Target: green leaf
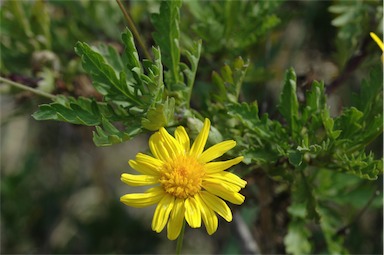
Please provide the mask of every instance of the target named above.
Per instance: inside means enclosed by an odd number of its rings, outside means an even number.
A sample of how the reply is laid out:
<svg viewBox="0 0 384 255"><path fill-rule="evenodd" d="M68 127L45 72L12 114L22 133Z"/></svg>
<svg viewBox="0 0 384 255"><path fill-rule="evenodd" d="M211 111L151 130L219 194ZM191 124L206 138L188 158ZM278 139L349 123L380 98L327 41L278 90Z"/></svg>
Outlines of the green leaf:
<svg viewBox="0 0 384 255"><path fill-rule="evenodd" d="M141 74L142 72L142 66L140 62L138 53L135 45L133 36L130 30L126 28L126 30L122 35L122 40L125 46L123 58L124 63L128 69L129 70L131 71L135 68L139 68Z"/></svg>
<svg viewBox="0 0 384 255"><path fill-rule="evenodd" d="M370 77L362 82L361 88L359 93L356 98L357 102L356 108L364 113L364 118L367 120L371 119L373 115L374 116L381 115L383 107L383 74L382 76L383 71L381 66L377 66L370 74Z"/></svg>
<svg viewBox="0 0 384 255"><path fill-rule="evenodd" d="M344 235L338 235L337 230L341 227L340 224L341 219L337 217L337 214L328 208L324 206L319 206L318 210L321 218L320 221L320 225L327 245L327 249L329 254L349 254L348 250L344 246Z"/></svg>
<svg viewBox="0 0 384 255"><path fill-rule="evenodd" d="M356 152L353 154L346 153L340 151L334 155L332 164L327 167L340 171L344 171L355 175L361 178L371 180L376 180L379 175L383 174L383 164L382 160L375 160L372 153L366 155L364 151Z"/></svg>
<svg viewBox="0 0 384 255"><path fill-rule="evenodd" d="M334 122L333 118L330 117L328 109L324 109L321 113L321 118L325 129L328 136L329 137L334 140L338 138L343 131L341 130L334 130Z"/></svg>
<svg viewBox="0 0 384 255"><path fill-rule="evenodd" d="M93 132L93 140L96 146L108 146L126 141L131 139L142 132L140 124L134 121L126 125L127 129L123 131L120 131L105 118L102 118L102 129L100 126L96 126L96 131Z"/></svg>
<svg viewBox="0 0 384 255"><path fill-rule="evenodd" d="M312 247L311 243L309 241L310 236L311 236L310 232L307 228L304 221L300 219L296 220L292 220L288 226L288 232L286 236L284 238L284 242L286 250L287 253L296 255L309 254L311 253Z"/></svg>
<svg viewBox="0 0 384 255"><path fill-rule="evenodd" d="M141 105L142 103L136 96L133 92L133 85L127 79L126 73L122 70L118 75L116 70L109 64L101 54L94 50L86 43L78 42L75 47L75 52L80 56L82 60L83 68L91 75L93 82L94 87L102 94L107 97L107 99L124 102L136 105ZM116 59L114 62L116 63Z"/></svg>
<svg viewBox="0 0 384 255"><path fill-rule="evenodd" d="M319 218L317 211L316 212L317 203L316 199L313 193L313 190L305 175L306 174L302 172L304 168L303 166L296 171L301 171L300 174L296 175L292 188L292 199L290 207L288 209L291 215L297 218L299 217L313 219L318 220ZM291 214L295 211L298 206L300 208L304 206L306 208L305 213L303 211L303 215L299 215Z"/></svg>
<svg viewBox="0 0 384 255"><path fill-rule="evenodd" d="M311 86L310 90L306 93L306 103L302 111L301 121L304 126L309 120L314 123L310 126L316 129L320 123L320 119L318 115L322 112L322 110L326 109L326 99L325 95L324 84L316 81L314 81Z"/></svg>
<svg viewBox="0 0 384 255"><path fill-rule="evenodd" d="M354 139L359 136L358 133L362 130L362 126L360 120L363 116L363 113L354 107L352 107L344 110L341 116L336 119L336 122L338 129L342 130L342 132L340 136L340 138L345 139L347 138Z"/></svg>
<svg viewBox="0 0 384 255"><path fill-rule="evenodd" d="M153 37L156 43L160 48L164 65L168 68L169 72L170 82L166 84L172 90L172 86L182 81L179 68L180 57L179 40L179 18L179 9L182 3L180 0L176 0L174 1L161 1L160 9L160 13L151 15L151 19L156 31L153 33Z"/></svg>
<svg viewBox="0 0 384 255"><path fill-rule="evenodd" d="M214 71L212 75L212 80L218 89L218 93L213 96L216 101L224 103L228 102L233 103L237 103L241 88L249 64L248 60L246 63L241 57L238 57L232 64L231 66L225 64L221 69L220 74Z"/></svg>
<svg viewBox="0 0 384 255"><path fill-rule="evenodd" d="M293 152L289 152L288 157L290 163L295 167L299 167L302 163L303 158L303 154L299 151L291 151Z"/></svg>
<svg viewBox="0 0 384 255"><path fill-rule="evenodd" d="M261 138L269 139L270 137L270 133L269 131L264 129L264 127L260 125L261 123L260 119L258 115L258 106L256 102L252 102L254 103L250 103L232 104L228 105L228 114L232 116L237 117L245 127L254 132Z"/></svg>
<svg viewBox="0 0 384 255"><path fill-rule="evenodd" d="M288 232L284 239L284 243L286 246L287 253L294 254L306 254L310 253L312 248L309 239L311 237L311 233L308 228L307 223L309 219L319 220L319 216L317 210L317 202L312 189L306 177L304 172L300 172L300 174L296 175L291 190L291 204L288 208L288 212L291 216L291 221L288 227ZM304 167L302 167L297 169L297 171L303 171Z"/></svg>
<svg viewBox="0 0 384 255"><path fill-rule="evenodd" d="M100 124L101 116L99 112L95 110L92 106L95 102L90 99L81 97L76 100L72 98L59 97L57 101L50 104L46 104L40 105L38 110L31 116L38 120L54 120L68 122L74 124L79 124L89 126L94 126ZM105 107L104 105L99 107Z"/></svg>
<svg viewBox="0 0 384 255"><path fill-rule="evenodd" d="M133 73L136 77L135 78L137 82L141 92L143 96L142 100L150 107L153 107L154 105L163 101L164 88L163 77L163 66L161 60L161 53L159 48L153 48L152 49L154 57L154 62L146 61L142 62L147 73L147 75L143 73L137 68L133 68Z"/></svg>
<svg viewBox="0 0 384 255"><path fill-rule="evenodd" d="M142 119L141 123L143 127L149 130L154 131L155 131L162 127L166 127L173 119L175 107L175 102L174 98L171 98L166 100L163 104L158 104L154 107L149 109L147 113L145 118Z"/></svg>
<svg viewBox="0 0 384 255"><path fill-rule="evenodd" d="M39 37L38 41L44 45L46 49L50 49L51 47L51 43L50 22L50 17L48 9L47 3L42 0L38 0L34 2L34 3L31 14L31 27L35 30L34 32L37 38L38 37Z"/></svg>
<svg viewBox="0 0 384 255"><path fill-rule="evenodd" d="M201 39L200 41L194 42L192 47L189 51L185 51L185 54L187 58L190 65L190 67L184 63L180 63L180 69L184 74L186 78L187 82L187 88L185 91L183 98L186 103L189 103L190 99L191 91L193 87L197 70L198 64L200 58L201 50L201 43L202 45Z"/></svg>
<svg viewBox="0 0 384 255"><path fill-rule="evenodd" d="M291 134L295 137L297 132L299 132L297 123L298 119L298 101L296 93L296 74L292 68L287 71L285 77L285 81L281 96L280 97L280 102L278 108L280 112L287 122Z"/></svg>

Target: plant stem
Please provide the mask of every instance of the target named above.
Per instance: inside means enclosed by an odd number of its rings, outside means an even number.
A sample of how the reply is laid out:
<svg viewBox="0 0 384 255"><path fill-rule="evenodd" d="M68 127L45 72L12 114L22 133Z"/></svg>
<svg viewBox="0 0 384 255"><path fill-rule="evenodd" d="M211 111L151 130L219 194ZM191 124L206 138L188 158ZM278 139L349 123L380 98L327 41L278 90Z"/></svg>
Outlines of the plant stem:
<svg viewBox="0 0 384 255"><path fill-rule="evenodd" d="M347 230L353 226L361 217L366 211L372 203L376 197L380 195L380 189L377 189L371 196L370 198L363 208L357 213L351 222L337 230L336 234L339 235L345 235Z"/></svg>
<svg viewBox="0 0 384 255"><path fill-rule="evenodd" d="M52 99L52 100L56 99L56 96L45 92L40 90L29 87L20 83L15 82L5 78L1 77L0 78L0 82L2 82L9 85L16 87L23 90L29 91L37 95Z"/></svg>
<svg viewBox="0 0 384 255"><path fill-rule="evenodd" d="M120 8L123 13L124 17L128 24L129 29L131 30L140 47L142 48L144 54L147 59L152 61L151 55L150 55L141 38L133 22L128 13L124 7L124 6L120 0L116 0L116 1Z"/></svg>
<svg viewBox="0 0 384 255"><path fill-rule="evenodd" d="M176 253L178 255L182 254L181 253L182 246L183 242L183 240L185 229L185 221L184 219L182 227L181 232L177 240Z"/></svg>

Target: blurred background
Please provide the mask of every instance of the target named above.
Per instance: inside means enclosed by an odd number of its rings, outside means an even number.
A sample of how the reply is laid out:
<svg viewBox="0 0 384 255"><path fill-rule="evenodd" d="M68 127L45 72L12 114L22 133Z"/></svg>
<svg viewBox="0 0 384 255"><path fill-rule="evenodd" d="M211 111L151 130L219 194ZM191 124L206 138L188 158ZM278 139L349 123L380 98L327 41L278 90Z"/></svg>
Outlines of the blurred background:
<svg viewBox="0 0 384 255"><path fill-rule="evenodd" d="M39 104L48 103L48 99L1 84L1 127L1 253L36 254L60 253L65 254L168 254L174 252L176 243L167 240L165 230L158 235L150 229L154 208L138 209L126 207L118 200L123 194L140 191L124 184L119 180L122 172L132 172L127 163L138 152L146 152L149 134L140 136L131 141L109 147L96 147L92 140L92 129L58 122L37 122L31 116ZM211 74L239 56L250 61L241 96L242 101L258 100L261 113L267 112L273 116L286 69L293 66L298 76L299 96L313 80L323 80L326 85L332 114L337 115L342 108L353 103L362 80L373 66L381 64L381 50L369 37L370 30L382 37L382 1L185 1L180 14L181 47L188 47L195 39L202 39L203 47L191 105L197 109L204 109L206 99L212 91ZM73 49L76 42L81 41L96 45L101 42L109 43L122 50L120 35L126 26L116 1L83 1L1 1L1 53L1 76L49 93L99 98ZM204 229L187 229L183 249L186 253L223 254L248 253L243 240L236 234L242 223L252 227L257 222L260 203L249 199L244 207L233 207L235 214L242 216L231 224L220 220L218 231L209 239ZM353 225L346 239L347 248L353 253L382 254L382 196L371 203L369 208ZM159 1L126 1L125 4L148 48L154 44L151 34L153 30L149 14L158 11ZM353 197L354 201L346 201L343 209L353 211L364 206L371 189L367 188L368 193ZM380 159L382 153L382 136L369 147ZM382 190L382 179L376 182L361 184ZM276 247L277 254L284 252L284 247ZM257 234L254 226L247 230ZM277 245L282 245L282 240L276 240Z"/></svg>

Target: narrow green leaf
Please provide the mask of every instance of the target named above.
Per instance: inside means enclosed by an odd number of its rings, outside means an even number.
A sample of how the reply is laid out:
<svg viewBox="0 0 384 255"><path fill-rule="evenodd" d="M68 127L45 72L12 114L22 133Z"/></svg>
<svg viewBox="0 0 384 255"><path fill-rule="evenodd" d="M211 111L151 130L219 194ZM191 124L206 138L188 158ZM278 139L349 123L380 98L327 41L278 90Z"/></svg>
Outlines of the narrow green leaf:
<svg viewBox="0 0 384 255"><path fill-rule="evenodd" d="M151 15L151 19L156 31L153 33L153 37L156 43L160 48L164 65L168 68L169 72L170 82L166 84L172 89L173 84L179 83L181 79L179 67L180 58L179 39L179 18L179 9L181 6L181 0L176 0L174 1L161 1L160 9L160 13Z"/></svg>
<svg viewBox="0 0 384 255"><path fill-rule="evenodd" d="M142 67L140 62L138 53L135 45L133 36L129 29L125 29L127 30L122 34L122 40L125 46L124 52L123 59L127 68L132 71L135 68L139 68L140 72L143 72Z"/></svg>
<svg viewBox="0 0 384 255"><path fill-rule="evenodd" d="M296 74L292 68L287 71L285 77L285 81L283 89L280 98L280 102L278 108L280 112L287 122L291 134L295 137L297 132L298 134L299 132L297 123L298 119L298 102L296 92Z"/></svg>

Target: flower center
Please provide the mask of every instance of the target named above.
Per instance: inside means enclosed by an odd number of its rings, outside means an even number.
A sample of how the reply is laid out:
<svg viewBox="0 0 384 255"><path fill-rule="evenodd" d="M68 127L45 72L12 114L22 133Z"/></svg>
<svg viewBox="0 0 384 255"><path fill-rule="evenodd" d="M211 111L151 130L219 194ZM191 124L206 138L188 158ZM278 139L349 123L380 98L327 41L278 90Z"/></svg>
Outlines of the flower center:
<svg viewBox="0 0 384 255"><path fill-rule="evenodd" d="M178 198L186 198L194 195L201 190L202 179L205 173L203 165L196 160L195 158L183 155L175 158L171 161L164 164L162 174L159 179L159 181L162 185L165 191L170 194Z"/></svg>

